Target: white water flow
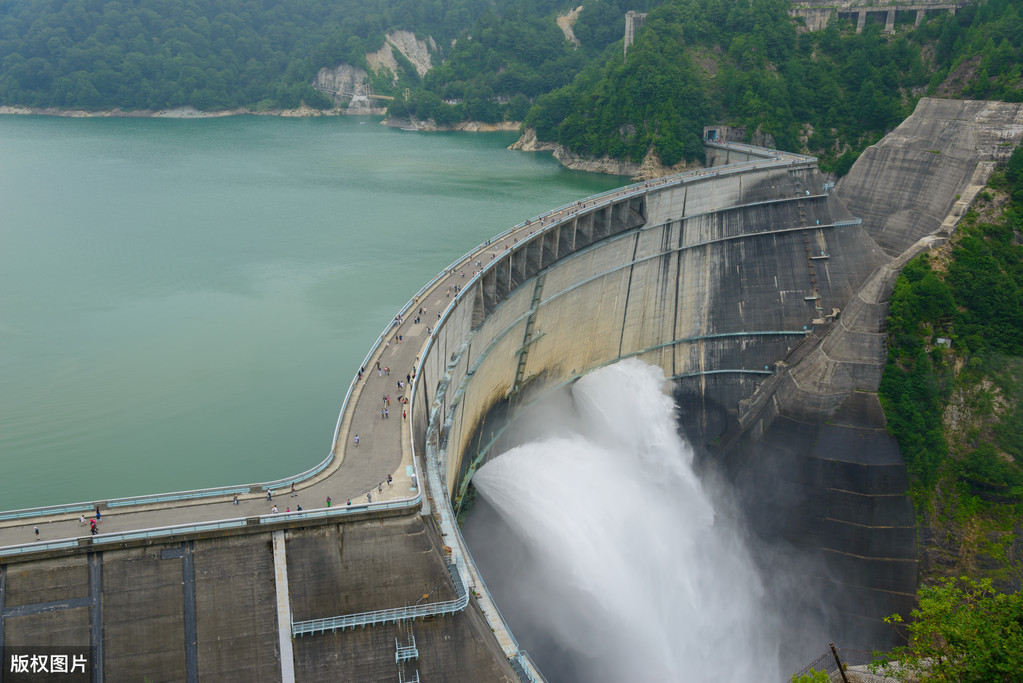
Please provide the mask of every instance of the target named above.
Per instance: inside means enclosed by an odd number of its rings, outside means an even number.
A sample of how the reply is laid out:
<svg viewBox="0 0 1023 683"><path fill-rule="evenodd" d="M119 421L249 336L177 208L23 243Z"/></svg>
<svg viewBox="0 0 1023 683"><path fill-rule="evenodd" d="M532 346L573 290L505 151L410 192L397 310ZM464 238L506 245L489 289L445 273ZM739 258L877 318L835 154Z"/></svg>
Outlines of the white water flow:
<svg viewBox="0 0 1023 683"><path fill-rule="evenodd" d="M693 452L677 433L674 402L665 392L666 381L661 370L637 361L624 361L586 375L571 388L573 410L544 409L545 416L557 423L556 434L512 449L482 467L472 480L484 501L496 511L512 537L489 534L480 545L467 533L484 577L519 640L551 681L692 681L767 680L778 679L778 643L772 642L764 616L764 591L741 534L716 505L692 469Z"/></svg>

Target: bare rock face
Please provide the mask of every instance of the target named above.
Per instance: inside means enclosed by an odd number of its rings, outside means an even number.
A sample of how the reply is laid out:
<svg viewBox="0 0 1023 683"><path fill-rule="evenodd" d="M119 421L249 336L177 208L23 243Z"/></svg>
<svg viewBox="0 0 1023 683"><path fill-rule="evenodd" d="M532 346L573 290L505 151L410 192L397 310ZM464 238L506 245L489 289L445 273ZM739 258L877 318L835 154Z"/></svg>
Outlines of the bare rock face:
<svg viewBox="0 0 1023 683"><path fill-rule="evenodd" d="M689 170L698 166L682 161L672 166L664 166L651 147L641 164L606 157L596 158L583 157L556 143L539 140L534 129L527 128L516 142L509 146L510 150L533 152L551 151L556 159L569 169L628 176L635 180L646 180Z"/></svg>
<svg viewBox="0 0 1023 683"><path fill-rule="evenodd" d="M419 76L423 76L432 68L431 57L431 50L436 52L436 47L431 37L428 43L418 39L411 31L395 31L386 35L386 40L389 45L398 51L414 65Z"/></svg>
<svg viewBox="0 0 1023 683"><path fill-rule="evenodd" d="M624 161L605 156L600 158L588 158L579 156L561 145L557 145L552 155L568 169L617 175L635 176L640 173L642 166L633 162Z"/></svg>
<svg viewBox="0 0 1023 683"><path fill-rule="evenodd" d="M395 49L412 63L420 77L424 76L432 67L430 52L430 48L425 41L418 40L411 31L395 31L386 35L384 44L378 51L366 54L367 63L376 74L385 70L395 74L393 81L397 82L398 63L394 56ZM432 38L429 43L433 44Z"/></svg>
<svg viewBox="0 0 1023 683"><path fill-rule="evenodd" d="M683 160L672 166L666 166L662 164L660 159L655 153L652 147L647 153L641 165L638 173L634 174L633 180L648 180L668 175L684 172L700 166L698 162L690 164Z"/></svg>
<svg viewBox="0 0 1023 683"><path fill-rule="evenodd" d="M346 106L365 99L369 93L367 72L360 68L345 64L340 64L332 68L324 68L319 71L313 81L313 87L323 92L332 98L336 106Z"/></svg>
<svg viewBox="0 0 1023 683"><path fill-rule="evenodd" d="M584 6L581 5L573 10L558 16L556 22L567 40L577 47L581 44L574 34L573 30L573 26Z"/></svg>
<svg viewBox="0 0 1023 683"><path fill-rule="evenodd" d="M527 128L516 142L509 146L509 149L517 151L553 151L559 146L555 143L538 140L535 129Z"/></svg>
<svg viewBox="0 0 1023 683"><path fill-rule="evenodd" d="M372 97L366 70L346 64L340 64L332 68L323 68L315 77L312 85L332 98L336 107L345 108L346 114L382 114L385 110ZM385 42L378 51L366 54L367 65L375 73L389 72L392 76L392 82L397 85L399 65L394 53L395 49L411 62L420 77L426 74L432 66L430 53L438 48L431 37L426 41L418 40L411 31L394 31L385 36Z"/></svg>

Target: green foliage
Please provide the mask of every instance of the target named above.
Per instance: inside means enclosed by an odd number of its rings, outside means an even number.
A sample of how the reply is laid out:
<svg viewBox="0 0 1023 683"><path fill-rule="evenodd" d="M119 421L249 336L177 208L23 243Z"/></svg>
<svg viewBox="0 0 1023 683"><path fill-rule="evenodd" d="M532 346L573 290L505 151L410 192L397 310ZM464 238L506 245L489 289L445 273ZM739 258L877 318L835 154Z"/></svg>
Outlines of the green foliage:
<svg viewBox="0 0 1023 683"><path fill-rule="evenodd" d="M413 102L448 122L471 118L488 121L527 119L542 140L559 141L579 153L640 160L651 147L665 163L699 158L701 127L713 121L745 126L748 135L770 135L778 147L817 153L825 169L844 174L863 148L897 123L911 109L919 92L936 89L949 73L966 64L978 67L959 95L1023 101L1020 73L1023 27L1020 10L1012 0L992 0L925 20L917 30L901 23L896 36L887 36L873 23L858 35L849 21L833 20L825 31L796 35L787 0L736 3L732 0L596 0L583 6L573 30L581 45L568 43L554 19L574 6L561 0L279 0L273 4L252 0L134 0L130 3L87 0L8 0L0 6L0 104L91 109L158 109L190 104L203 109L329 106L328 99L307 87L319 69L345 63L366 68L366 53L378 50L389 30L407 29L436 42L435 67L422 79L400 53L396 72L375 74L372 86L382 94L416 90L410 100L392 103L392 112L400 116ZM621 42L627 10L649 13L624 61Z"/></svg>
<svg viewBox="0 0 1023 683"><path fill-rule="evenodd" d="M0 5L0 104L91 109L159 109L187 105L203 109L291 107L304 103L321 108L330 106L329 100L309 87L318 69L344 62L365 67L365 53L378 50L388 29L401 28L424 31L444 45L480 15L484 5L476 0L429 1L393 0L340 0L328 4L314 0L281 0L271 3L246 0L134 0L130 3L87 0L8 0ZM400 87L418 82L414 69L398 54Z"/></svg>
<svg viewBox="0 0 1023 683"><path fill-rule="evenodd" d="M986 683L1016 681L1023 670L1023 594L1018 592L1006 594L995 592L990 580L975 581L965 578L943 580L935 586L921 586L918 592L920 607L912 612L912 619L905 627L909 637L909 645L900 647L876 660L871 670L893 674L902 679L913 678L922 682ZM901 618L896 615L888 619L891 623L902 624Z"/></svg>
<svg viewBox="0 0 1023 683"><path fill-rule="evenodd" d="M1023 501L1023 359L1023 246L1018 238L1023 207L1015 198L1003 211L1001 223L979 222L972 211L962 221L944 273L934 272L926 255L910 261L897 279L888 306L889 357L879 393L891 433L899 443L918 502L929 495L942 475L993 501ZM954 387L971 401L965 408L987 428L975 427L957 437L956 452L950 453L944 433L943 415ZM1023 147L1018 147L1004 171L993 175L991 186L1015 196L1023 182ZM956 378L941 347L932 346L937 335L952 339L954 353L966 363Z"/></svg>
<svg viewBox="0 0 1023 683"><path fill-rule="evenodd" d="M792 683L830 683L830 677L826 671L821 671L811 668L806 674L797 677L794 673L791 679Z"/></svg>
<svg viewBox="0 0 1023 683"><path fill-rule="evenodd" d="M930 331L946 322L955 312L955 304L950 289L933 271L927 258L923 255L907 263L895 284L889 305L888 331L889 335L889 358L878 393L888 419L888 430L898 441L912 481L926 488L932 487L936 481L938 469L948 453L942 433L942 409L947 393L947 380L940 355L936 358L927 353L925 345Z"/></svg>

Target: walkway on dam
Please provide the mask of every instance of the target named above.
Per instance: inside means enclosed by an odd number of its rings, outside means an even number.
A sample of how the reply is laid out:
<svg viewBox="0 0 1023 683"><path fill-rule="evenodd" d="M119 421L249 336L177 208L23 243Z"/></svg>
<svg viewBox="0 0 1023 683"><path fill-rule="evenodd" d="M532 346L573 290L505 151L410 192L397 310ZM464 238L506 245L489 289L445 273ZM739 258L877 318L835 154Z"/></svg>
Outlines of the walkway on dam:
<svg viewBox="0 0 1023 683"><path fill-rule="evenodd" d="M137 501L125 499L91 502L0 513L0 558L76 545L68 540L90 537L89 522L98 504L101 514L96 543L121 541L125 532L164 529L153 537L169 536L168 527L182 525L181 534L221 527L243 526L246 519L263 517L262 523L275 521L273 505L281 521L296 520L327 507L327 497L331 498L331 513L339 515L350 499L352 512L378 508L384 504L417 497L410 429L411 415L402 415L411 408L400 403L400 397L411 397L408 385L400 391L397 384L411 375L438 319L454 298L454 287L468 287L476 271L542 228L552 225L583 210L653 188L698 180L719 174L717 167L635 184L554 210L505 232L452 264L417 298L409 302L399 324L396 318L367 359L363 378L354 382L338 423L336 455L323 470L303 481L296 475L295 494L291 495L291 482L282 479L272 484L273 498L268 500L265 484L244 484L212 490L137 497ZM778 153L763 162L783 164L808 161L806 157ZM387 376L377 370L377 364L391 371ZM389 418L382 417L382 408L388 407ZM383 399L386 395L392 399L387 407ZM295 515L299 505L304 512Z"/></svg>

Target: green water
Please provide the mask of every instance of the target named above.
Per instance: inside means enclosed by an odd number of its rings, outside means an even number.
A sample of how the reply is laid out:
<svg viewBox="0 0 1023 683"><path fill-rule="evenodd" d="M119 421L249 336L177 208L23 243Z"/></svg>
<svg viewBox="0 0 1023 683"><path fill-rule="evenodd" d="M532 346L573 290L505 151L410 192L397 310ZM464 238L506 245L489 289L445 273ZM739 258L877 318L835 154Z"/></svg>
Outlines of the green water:
<svg viewBox="0 0 1023 683"><path fill-rule="evenodd" d="M623 184L627 179L566 171L549 156L507 151L514 134L422 134L387 128L370 118L289 119L248 117L197 120L68 118L0 116L0 510L266 480L295 474L327 456L340 406L354 371L386 323L419 288L456 257L505 228L558 205Z"/></svg>

